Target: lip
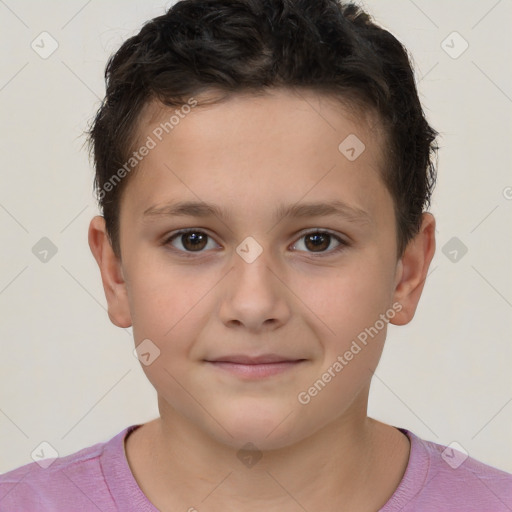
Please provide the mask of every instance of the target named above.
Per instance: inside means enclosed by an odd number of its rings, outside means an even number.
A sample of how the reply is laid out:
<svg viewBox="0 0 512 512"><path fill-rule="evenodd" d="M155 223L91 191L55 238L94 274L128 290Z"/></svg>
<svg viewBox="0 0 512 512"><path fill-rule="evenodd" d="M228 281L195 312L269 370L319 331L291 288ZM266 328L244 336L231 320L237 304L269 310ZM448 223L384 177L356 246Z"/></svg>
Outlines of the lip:
<svg viewBox="0 0 512 512"><path fill-rule="evenodd" d="M287 362L294 362L302 359L292 358L275 354L265 354L257 356L251 356L243 354L235 354L233 355L228 355L219 357L211 360L206 360L209 362L224 362L237 364L250 365L269 364Z"/></svg>
<svg viewBox="0 0 512 512"><path fill-rule="evenodd" d="M271 354L257 356L237 355L224 356L213 360L206 360L206 363L222 371L225 371L240 378L247 379L260 379L284 373L295 368L307 360L304 359L292 359L288 357Z"/></svg>

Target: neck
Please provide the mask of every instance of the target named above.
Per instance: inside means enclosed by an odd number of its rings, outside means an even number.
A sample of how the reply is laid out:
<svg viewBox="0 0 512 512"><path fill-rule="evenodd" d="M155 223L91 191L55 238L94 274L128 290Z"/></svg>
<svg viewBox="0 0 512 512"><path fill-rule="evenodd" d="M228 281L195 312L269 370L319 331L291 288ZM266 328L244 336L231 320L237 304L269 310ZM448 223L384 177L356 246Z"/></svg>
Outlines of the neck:
<svg viewBox="0 0 512 512"><path fill-rule="evenodd" d="M262 453L253 453L254 459L244 459L239 450L216 441L164 404L160 404L161 417L139 428L139 441L126 452L135 477L144 493L161 511L173 509L219 511L233 508L241 511L272 510L289 511L302 509L311 510L375 510L384 505L398 485L405 471L409 454L408 439L396 429L367 417L366 408L361 406L321 429L299 443Z"/></svg>

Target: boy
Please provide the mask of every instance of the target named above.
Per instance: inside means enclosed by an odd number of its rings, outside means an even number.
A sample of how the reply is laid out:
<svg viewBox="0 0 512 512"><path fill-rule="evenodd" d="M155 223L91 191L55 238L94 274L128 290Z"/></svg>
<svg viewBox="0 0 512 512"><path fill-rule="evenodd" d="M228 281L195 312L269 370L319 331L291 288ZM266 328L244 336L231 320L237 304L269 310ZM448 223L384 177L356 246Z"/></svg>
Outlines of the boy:
<svg viewBox="0 0 512 512"><path fill-rule="evenodd" d="M404 325L413 318L435 249L435 220L425 211L435 182L435 133L423 116L406 50L356 6L331 0L182 0L125 42L106 67L107 93L89 134L96 167L96 188L103 215L91 220L88 242L100 269L111 321L119 327L131 327L144 372L157 391L160 417L143 425L131 425L112 439L56 460L44 470L33 462L0 477L0 510L243 511L352 511L512 510L512 476L443 446L419 438L406 429L389 426L366 416L370 382L382 352L388 323Z"/></svg>

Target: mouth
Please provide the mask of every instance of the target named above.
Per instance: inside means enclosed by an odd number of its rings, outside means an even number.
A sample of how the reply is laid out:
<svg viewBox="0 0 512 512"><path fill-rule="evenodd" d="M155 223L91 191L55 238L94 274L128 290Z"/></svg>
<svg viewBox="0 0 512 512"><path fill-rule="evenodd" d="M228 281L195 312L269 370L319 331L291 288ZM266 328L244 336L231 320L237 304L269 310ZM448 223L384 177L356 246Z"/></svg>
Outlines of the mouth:
<svg viewBox="0 0 512 512"><path fill-rule="evenodd" d="M284 373L296 368L306 361L306 359L297 359L271 354L258 356L236 355L223 356L215 359L204 361L209 365L221 371L227 372L238 377L248 379L257 379L264 378Z"/></svg>

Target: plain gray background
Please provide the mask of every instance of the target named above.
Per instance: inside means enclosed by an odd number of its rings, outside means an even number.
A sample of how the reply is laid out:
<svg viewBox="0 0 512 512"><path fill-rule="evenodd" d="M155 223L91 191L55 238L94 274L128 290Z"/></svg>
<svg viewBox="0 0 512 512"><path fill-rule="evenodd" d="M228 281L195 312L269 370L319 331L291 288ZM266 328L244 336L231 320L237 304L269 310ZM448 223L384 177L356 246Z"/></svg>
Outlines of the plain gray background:
<svg viewBox="0 0 512 512"><path fill-rule="evenodd" d="M115 328L108 319L100 275L87 243L87 227L97 209L92 191L93 171L86 153L82 134L104 95L103 71L108 57L148 19L161 14L172 2L149 0L0 1L0 34L2 65L0 69L1 149L0 227L2 235L0 281L0 473L32 461L31 454L45 440L62 456L112 437L128 425L145 422L158 415L156 395L133 354L132 330ZM512 2L508 0L371 0L364 4L378 21L398 37L413 54L422 102L430 122L440 132L439 177L431 211L437 217L437 250L416 317L407 327L390 326L386 348L374 378L368 415L442 444L459 443L471 456L512 473L512 373L510 367L512 352L512 230L511 118L512 108L512 73L510 69ZM36 255L48 238L58 251L42 262ZM53 44L59 46L48 56Z"/></svg>

